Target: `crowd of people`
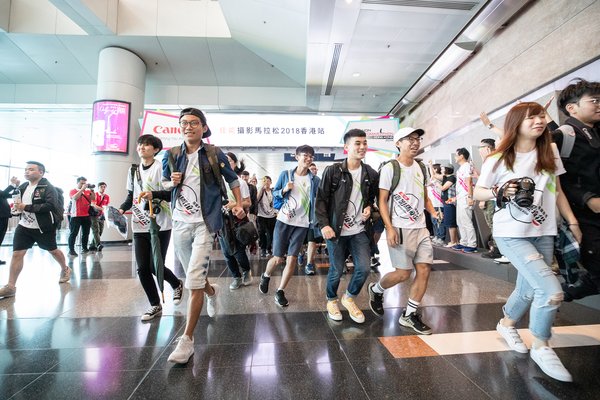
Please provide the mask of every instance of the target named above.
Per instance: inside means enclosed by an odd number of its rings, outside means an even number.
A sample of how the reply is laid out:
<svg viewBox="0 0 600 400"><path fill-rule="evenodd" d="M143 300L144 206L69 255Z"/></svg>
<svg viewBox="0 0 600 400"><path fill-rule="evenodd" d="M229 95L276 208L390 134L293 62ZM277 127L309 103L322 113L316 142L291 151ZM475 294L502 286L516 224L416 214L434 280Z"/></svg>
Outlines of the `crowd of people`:
<svg viewBox="0 0 600 400"><path fill-rule="evenodd" d="M425 130L405 126L393 135L399 154L376 170L364 162L368 147L368 136L363 130L351 129L343 136L345 159L327 166L319 178L314 162L315 148L302 144L295 151L296 165L279 173L275 183L266 174L257 188L257 177L245 171L244 160L204 141L211 135L204 112L193 107L182 110L179 119L184 143L166 151L161 163L154 158L163 148L159 138L144 134L136 140L140 164L134 164L127 173L127 197L118 209L121 214L131 209L135 260L140 282L151 306L140 318L148 322L163 312L153 275L151 217L160 225L158 236L163 259L173 234L175 254L185 271L185 281L165 266L163 279L172 287L174 304L181 303L185 288L189 290L185 329L168 361L185 364L194 353L193 334L205 301L210 318L218 312L216 298L221 289L208 281L209 256L216 236L232 278L229 291L253 284L248 254L258 252L260 258L269 258L257 284L260 293L269 294L271 278L279 266L284 266L273 296L278 307L289 306L286 290L300 263L305 265L304 274L315 275L314 257L324 241L329 261L324 305L331 320L342 321L341 305L355 323L363 323L366 317L355 302L371 270L376 270L379 238L384 230L392 269L367 286L370 308L376 316L384 316L384 293L395 285L411 279L410 290L398 323L419 334L430 335L432 330L418 312L427 289L435 245L470 254L478 251L477 231L473 219L473 208L479 205L493 235L484 241L483 257L511 263L518 272L516 287L503 308L496 330L513 350L529 354L547 375L565 382L573 379L549 345L552 324L560 302L598 293L600 262L600 84L581 80L565 87L558 100L559 108L569 117L561 128L551 121L543 105L522 101L509 110L502 130L494 125L482 113L482 121L499 135L498 141L488 138L481 140L478 150L484 164L478 172L466 147L455 150L457 168L418 159ZM0 297L14 297L24 254L35 243L50 252L61 268L59 283L69 282L71 272L55 242L59 218L58 191L44 178L45 166L32 160L26 164L24 185L13 177L4 197L18 189L23 196L13 206L21 215L14 237L9 283L0 290ZM70 191L69 256L77 256L74 245L80 229L82 253L102 250L103 208L110 202L104 181L98 184L98 194L83 176L77 179L77 187ZM559 220L581 248L581 269L576 282L563 286L551 268ZM249 245L223 231L230 229L225 217L256 224L259 242ZM529 328L535 340L528 350L514 326L529 311ZM349 258L355 267L340 298L339 287ZM88 247L90 227L94 238ZM150 216L152 209L161 211Z"/></svg>

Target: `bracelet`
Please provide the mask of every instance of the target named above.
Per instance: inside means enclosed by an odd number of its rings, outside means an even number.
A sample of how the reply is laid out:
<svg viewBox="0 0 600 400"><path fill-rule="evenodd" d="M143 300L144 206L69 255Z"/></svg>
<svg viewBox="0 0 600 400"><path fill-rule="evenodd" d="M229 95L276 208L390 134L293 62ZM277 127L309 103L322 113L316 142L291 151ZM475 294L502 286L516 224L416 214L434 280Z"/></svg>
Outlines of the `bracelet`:
<svg viewBox="0 0 600 400"><path fill-rule="evenodd" d="M487 125L488 130L489 129L492 129L494 126L495 125L491 123Z"/></svg>

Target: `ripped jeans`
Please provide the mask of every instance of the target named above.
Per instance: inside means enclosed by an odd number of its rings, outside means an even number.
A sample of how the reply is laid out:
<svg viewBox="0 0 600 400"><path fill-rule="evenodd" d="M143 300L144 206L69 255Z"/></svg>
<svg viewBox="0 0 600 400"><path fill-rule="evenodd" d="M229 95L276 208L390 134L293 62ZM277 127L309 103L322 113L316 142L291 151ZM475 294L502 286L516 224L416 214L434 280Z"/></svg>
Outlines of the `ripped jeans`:
<svg viewBox="0 0 600 400"><path fill-rule="evenodd" d="M518 272L515 288L503 308L504 314L511 320L518 321L529 309L530 313L529 329L534 336L541 340L548 340L551 336L551 329L557 310L563 300L563 291L557 278L551 270L551 265L553 257L554 236L520 238L495 237L498 248L511 262Z"/></svg>

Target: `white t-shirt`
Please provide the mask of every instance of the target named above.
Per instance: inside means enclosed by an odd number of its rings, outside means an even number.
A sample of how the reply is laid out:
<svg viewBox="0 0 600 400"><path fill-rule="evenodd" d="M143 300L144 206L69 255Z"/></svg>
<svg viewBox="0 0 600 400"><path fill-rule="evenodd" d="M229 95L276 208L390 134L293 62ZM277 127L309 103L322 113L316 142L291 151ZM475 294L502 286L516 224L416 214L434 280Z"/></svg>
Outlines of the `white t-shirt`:
<svg viewBox="0 0 600 400"><path fill-rule="evenodd" d="M303 227L309 227L310 195L310 174L302 176L295 174L293 188L289 193L284 196L284 203L279 212L277 218L280 221L288 225Z"/></svg>
<svg viewBox="0 0 600 400"><path fill-rule="evenodd" d="M238 177L238 181L240 184L239 189L240 187L241 198L243 199L248 198L250 197L250 193L248 185L246 181ZM226 187L227 193L229 201L236 201L235 197L231 189L227 184Z"/></svg>
<svg viewBox="0 0 600 400"><path fill-rule="evenodd" d="M29 229L39 229L39 225L35 213L29 212L23 210L19 221L19 225ZM26 205L31 205L33 193L37 186L37 184L35 185L29 184L22 195L21 201Z"/></svg>
<svg viewBox="0 0 600 400"><path fill-rule="evenodd" d="M432 179L428 185L427 184L427 188L428 198L431 200L432 204L435 208L439 208L443 207L443 202L441 198L441 184L438 180Z"/></svg>
<svg viewBox="0 0 600 400"><path fill-rule="evenodd" d="M258 211L257 216L265 218L273 218L276 216L276 212L273 206L272 202L273 198L272 189L264 190L262 197L258 203Z"/></svg>
<svg viewBox="0 0 600 400"><path fill-rule="evenodd" d="M343 236L349 236L357 234L364 231L364 221L362 217L362 213L364 206L364 201L361 190L361 183L362 165L357 170L349 170L352 176L352 189L342 228L340 235Z"/></svg>
<svg viewBox="0 0 600 400"><path fill-rule="evenodd" d="M524 237L553 236L557 234L556 211L556 177L566 172L561 161L556 145L552 144L556 168L556 173L543 172L539 174L534 173L537 160L537 149L527 153L517 153L514 165L514 171L509 171L502 162L494 172L493 168L500 156L499 154L487 158L483 165L477 186L489 188L495 185L501 186L509 180L517 178L528 177L533 179L535 183L534 202L529 208L522 208L512 201L508 203L504 209L497 208L493 218L493 235L500 237L513 237L520 238Z"/></svg>
<svg viewBox="0 0 600 400"><path fill-rule="evenodd" d="M186 154L187 158L187 165L183 182L180 186L179 192L174 209L173 216L173 220L188 223L195 223L203 221L201 209L201 184L199 163L198 156L198 152L194 152L190 154Z"/></svg>
<svg viewBox="0 0 600 400"><path fill-rule="evenodd" d="M389 196L388 204L392 221L392 225L397 228L408 228L412 229L425 228L426 224L424 212L424 195L423 172L417 161L414 161L412 165L408 167L400 163L401 171L400 180L397 186ZM393 167L392 162L388 162L381 170L380 175L379 188L389 190L391 189L393 177Z"/></svg>
<svg viewBox="0 0 600 400"><path fill-rule="evenodd" d="M128 174L126 189L133 192L132 217L132 229L134 233L148 232L150 224L149 210L145 210L147 201L143 199L138 204L138 196L143 191L156 191L163 190L161 183L162 177L162 166L160 162L155 160L153 164L148 169L144 169L143 164L138 166L139 175L142 186L141 188L137 178L137 174L135 174L132 181L131 174ZM164 201L160 201L160 212L154 211L156 215L156 221L159 226L161 231L170 230L172 226L171 210L169 204Z"/></svg>
<svg viewBox="0 0 600 400"><path fill-rule="evenodd" d="M460 166L456 174L456 180L457 178L456 186L456 190L457 198L463 198L468 196L468 187L467 178L470 178L471 174L471 163L466 162Z"/></svg>

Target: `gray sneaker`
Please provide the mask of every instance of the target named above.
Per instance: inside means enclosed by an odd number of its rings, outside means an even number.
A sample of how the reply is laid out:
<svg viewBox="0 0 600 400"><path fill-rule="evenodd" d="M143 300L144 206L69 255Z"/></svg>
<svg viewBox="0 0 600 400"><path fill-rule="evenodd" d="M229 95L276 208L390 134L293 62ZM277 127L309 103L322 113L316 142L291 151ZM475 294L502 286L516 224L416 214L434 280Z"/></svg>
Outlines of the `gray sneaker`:
<svg viewBox="0 0 600 400"><path fill-rule="evenodd" d="M239 278L234 278L229 286L230 291L231 290L234 290L239 289L242 285L242 279L241 277Z"/></svg>
<svg viewBox="0 0 600 400"><path fill-rule="evenodd" d="M71 274L71 268L68 267L66 270L64 269L61 270L60 278L59 279L59 283L64 283L69 282Z"/></svg>
<svg viewBox="0 0 600 400"><path fill-rule="evenodd" d="M2 297L6 298L15 296L16 292L16 286L15 288L11 288L7 285L3 286L5 287L0 288L0 297Z"/></svg>
<svg viewBox="0 0 600 400"><path fill-rule="evenodd" d="M253 281L252 272L251 270L247 270L242 272L242 284L245 286L251 285L252 281Z"/></svg>

